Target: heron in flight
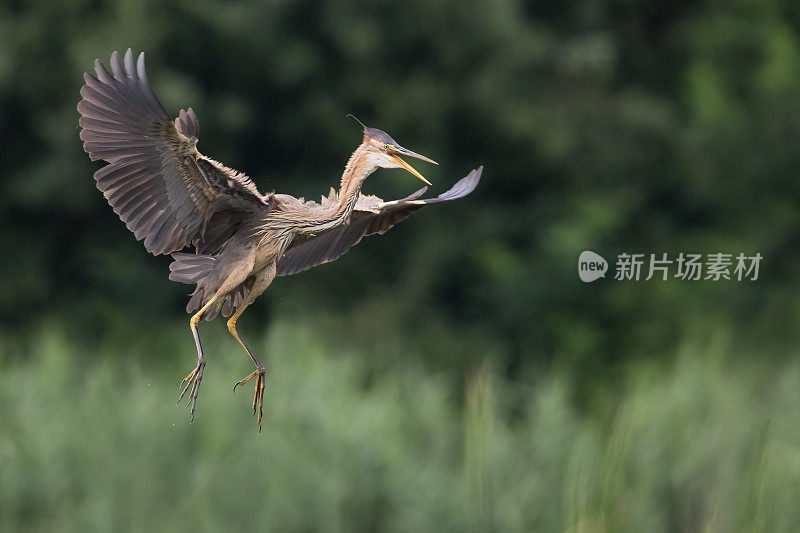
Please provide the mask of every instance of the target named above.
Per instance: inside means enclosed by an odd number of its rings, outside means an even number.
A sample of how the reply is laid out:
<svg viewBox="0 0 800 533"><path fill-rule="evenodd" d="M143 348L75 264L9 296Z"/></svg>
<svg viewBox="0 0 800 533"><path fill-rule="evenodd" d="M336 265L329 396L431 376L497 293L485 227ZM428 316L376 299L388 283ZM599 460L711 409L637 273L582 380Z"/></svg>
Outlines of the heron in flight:
<svg viewBox="0 0 800 533"><path fill-rule="evenodd" d="M428 181L402 157L414 158L436 164L431 159L404 148L380 129L363 126L363 139L345 166L339 190L322 197L320 203L275 193L261 194L249 177L199 153L197 149L199 125L193 109L181 110L173 122L150 88L142 52L136 61L129 48L122 63L116 51L110 57L110 73L99 60L94 61L96 76L85 72L78 109L81 141L90 158L110 163L94 173L95 183L117 215L152 254L172 254L170 280L196 285L186 309L197 352L197 365L184 379L178 402L189 392L190 421L194 419L197 398L206 362L198 331L198 321L214 319L219 313L228 318L227 329L243 347L255 366L254 371L235 384L234 388L256 380L252 407L260 432L266 368L237 331L237 321L245 310L278 276L291 275L338 258L367 235L383 233L418 210L430 204L460 198L472 192L481 178L482 166L472 171L446 192L434 198L422 199L427 186L401 200L388 201L360 193L364 180L378 168L403 168L429 185ZM194 250L190 253L179 252L190 245Z"/></svg>

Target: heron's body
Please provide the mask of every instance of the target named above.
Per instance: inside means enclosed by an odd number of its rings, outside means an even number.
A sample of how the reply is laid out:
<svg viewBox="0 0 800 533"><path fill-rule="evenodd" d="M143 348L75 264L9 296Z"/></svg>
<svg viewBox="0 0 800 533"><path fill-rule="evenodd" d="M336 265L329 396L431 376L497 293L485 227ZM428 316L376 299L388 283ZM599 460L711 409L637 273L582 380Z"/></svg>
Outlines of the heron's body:
<svg viewBox="0 0 800 533"><path fill-rule="evenodd" d="M261 194L248 177L197 152L198 122L192 109L182 110L173 123L150 89L141 54L136 65L130 50L126 52L123 68L115 51L111 58L112 73L96 60L96 77L86 74L79 107L84 147L93 159L101 159L111 163L94 173L98 187L127 226L152 254L173 254L170 279L197 286L187 306L198 355L198 364L186 378L181 398L189 388L192 417L206 361L196 324L202 319L211 320L221 313L229 318L227 327L248 353L257 368L237 386L257 377L253 408L260 426L265 374L264 366L236 331L236 322L246 307L268 288L276 276L290 275L338 258L366 235L383 232L427 204L463 197L477 186L482 169L474 170L447 192L433 199L418 199L427 189L422 189L405 199L386 202L377 197L360 194L365 179L379 167L403 168L425 180L398 155L402 154L433 162L398 145L383 131L365 127L363 141L351 156L342 175L339 192L333 191L318 204L282 194ZM191 244L194 253L176 253Z"/></svg>

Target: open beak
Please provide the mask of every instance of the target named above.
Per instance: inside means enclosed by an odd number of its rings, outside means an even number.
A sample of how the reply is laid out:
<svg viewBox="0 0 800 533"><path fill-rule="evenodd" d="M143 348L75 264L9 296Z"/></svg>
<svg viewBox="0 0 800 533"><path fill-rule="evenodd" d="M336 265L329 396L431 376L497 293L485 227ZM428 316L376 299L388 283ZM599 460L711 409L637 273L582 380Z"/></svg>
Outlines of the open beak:
<svg viewBox="0 0 800 533"><path fill-rule="evenodd" d="M401 147L395 147L395 150L388 151L387 154L397 165L411 173L427 184L433 185L414 168L400 157L401 154L406 156L415 158L434 164L439 165L436 162L424 156Z"/></svg>

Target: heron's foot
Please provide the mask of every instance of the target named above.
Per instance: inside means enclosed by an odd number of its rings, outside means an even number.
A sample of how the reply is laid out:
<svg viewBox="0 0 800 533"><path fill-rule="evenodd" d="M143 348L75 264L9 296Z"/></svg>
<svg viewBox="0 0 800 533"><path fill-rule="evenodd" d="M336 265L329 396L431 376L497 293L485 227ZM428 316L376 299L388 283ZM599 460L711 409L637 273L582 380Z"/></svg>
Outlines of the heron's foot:
<svg viewBox="0 0 800 533"><path fill-rule="evenodd" d="M234 393L238 386L244 385L252 379L256 377L255 392L252 407L254 417L257 413L257 422L260 433L261 429L261 424L263 412L263 395L265 387L265 370L263 366L259 365L256 370L243 379L238 382L234 385Z"/></svg>
<svg viewBox="0 0 800 533"><path fill-rule="evenodd" d="M203 371L205 364L205 358L199 358L197 366L182 380L181 385L185 384L185 385L176 403L178 405L188 390L190 390L189 397L189 404L191 417L190 424L194 419L196 403L200 385L203 375Z"/></svg>

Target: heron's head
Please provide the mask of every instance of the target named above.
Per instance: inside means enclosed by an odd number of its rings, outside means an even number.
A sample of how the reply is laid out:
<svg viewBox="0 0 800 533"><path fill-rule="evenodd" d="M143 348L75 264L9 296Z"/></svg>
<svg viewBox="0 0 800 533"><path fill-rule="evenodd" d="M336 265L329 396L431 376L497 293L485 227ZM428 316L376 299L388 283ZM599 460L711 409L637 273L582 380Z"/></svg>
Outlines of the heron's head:
<svg viewBox="0 0 800 533"><path fill-rule="evenodd" d="M377 167L388 168L403 168L430 186L432 184L400 156L415 158L438 165L439 164L427 157L402 147L385 132L376 128L371 128L364 125L359 121L364 128L364 138L363 145L367 147L369 161Z"/></svg>

